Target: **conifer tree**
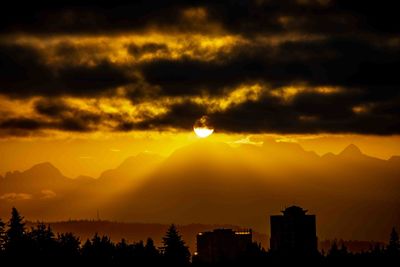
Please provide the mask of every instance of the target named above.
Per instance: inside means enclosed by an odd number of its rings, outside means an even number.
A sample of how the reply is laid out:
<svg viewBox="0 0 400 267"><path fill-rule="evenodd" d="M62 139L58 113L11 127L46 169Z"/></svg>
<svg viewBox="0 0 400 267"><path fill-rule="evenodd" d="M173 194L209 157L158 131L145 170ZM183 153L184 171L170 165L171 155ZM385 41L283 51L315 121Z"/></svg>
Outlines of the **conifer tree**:
<svg viewBox="0 0 400 267"><path fill-rule="evenodd" d="M154 242L151 238L148 238L145 245L144 250L146 262L147 262L149 266L160 266L160 254L157 248L155 247Z"/></svg>
<svg viewBox="0 0 400 267"><path fill-rule="evenodd" d="M64 233L58 234L57 239L58 248L59 248L62 254L66 257L78 257L80 252L80 239L73 234L74 233L66 232L68 233Z"/></svg>
<svg viewBox="0 0 400 267"><path fill-rule="evenodd" d="M145 249L146 254L150 257L154 257L158 256L159 253L156 247L155 247L153 239L149 238L148 238L146 242Z"/></svg>
<svg viewBox="0 0 400 267"><path fill-rule="evenodd" d="M25 224L23 221L24 218L19 214L18 210L14 207L12 209L11 216L10 220L8 224L8 228L6 232L7 242L7 247L10 249L15 249L23 243L24 243L26 235Z"/></svg>
<svg viewBox="0 0 400 267"><path fill-rule="evenodd" d="M165 237L163 237L163 257L166 264L173 266L187 266L190 262L190 254L189 250L178 231L174 224L172 224L167 231Z"/></svg>
<svg viewBox="0 0 400 267"><path fill-rule="evenodd" d="M56 245L55 235L50 227L51 226L47 226L43 223L37 223L39 224L35 227L37 228L32 228L31 233L30 231L29 236L33 242L36 248L42 253L50 253L55 249Z"/></svg>

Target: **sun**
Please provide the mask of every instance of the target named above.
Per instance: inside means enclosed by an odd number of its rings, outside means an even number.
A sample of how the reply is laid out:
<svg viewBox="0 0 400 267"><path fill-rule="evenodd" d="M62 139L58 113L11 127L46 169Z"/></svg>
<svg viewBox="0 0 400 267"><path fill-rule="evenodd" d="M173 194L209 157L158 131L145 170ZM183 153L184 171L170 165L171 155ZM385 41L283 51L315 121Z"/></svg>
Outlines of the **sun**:
<svg viewBox="0 0 400 267"><path fill-rule="evenodd" d="M205 138L209 136L214 132L214 128L211 124L210 119L207 117L209 116L202 116L201 118L196 121L193 127L193 129L196 135L201 138Z"/></svg>
<svg viewBox="0 0 400 267"><path fill-rule="evenodd" d="M194 131L197 136L201 138L205 138L209 136L213 133L214 129L204 128L194 128Z"/></svg>

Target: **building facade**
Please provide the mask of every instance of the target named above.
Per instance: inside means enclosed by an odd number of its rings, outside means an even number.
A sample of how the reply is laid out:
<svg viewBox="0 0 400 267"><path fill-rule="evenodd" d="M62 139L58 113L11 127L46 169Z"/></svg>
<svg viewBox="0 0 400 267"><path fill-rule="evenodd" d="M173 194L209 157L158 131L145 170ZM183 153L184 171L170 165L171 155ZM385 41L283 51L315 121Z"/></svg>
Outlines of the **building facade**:
<svg viewBox="0 0 400 267"><path fill-rule="evenodd" d="M209 263L224 262L228 262L237 260L246 250L252 243L252 230L236 231L229 229L216 229L209 232L202 232L197 235L197 251L195 255L198 261Z"/></svg>
<svg viewBox="0 0 400 267"><path fill-rule="evenodd" d="M274 215L270 217L271 230L270 247L272 251L279 252L285 254L292 254L311 255L317 252L316 219L315 215L307 215L307 210L303 210L302 208L295 206L291 206L282 211L283 215Z"/></svg>

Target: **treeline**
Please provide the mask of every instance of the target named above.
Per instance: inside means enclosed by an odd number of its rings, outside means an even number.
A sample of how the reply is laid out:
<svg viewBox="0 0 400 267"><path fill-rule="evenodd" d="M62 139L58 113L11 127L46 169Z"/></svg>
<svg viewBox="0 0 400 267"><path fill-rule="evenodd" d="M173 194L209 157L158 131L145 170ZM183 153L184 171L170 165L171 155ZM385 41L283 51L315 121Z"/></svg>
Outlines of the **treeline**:
<svg viewBox="0 0 400 267"><path fill-rule="evenodd" d="M61 233L55 234L50 227L38 222L37 226L30 229L26 229L23 218L15 208L13 207L10 220L6 223L0 220L0 266L24 266L22 265L47 266L159 266L162 264L169 266L188 266L190 263L190 253L188 248L174 225L171 225L163 238L163 247L159 248L155 247L153 240L150 238L145 242L141 241L134 243L129 243L123 239L117 243L112 242L108 236L100 236L96 234L90 239L83 242L76 236L72 233Z"/></svg>
<svg viewBox="0 0 400 267"><path fill-rule="evenodd" d="M50 227L40 223L30 229L26 228L23 218L14 207L9 222L3 222L0 218L0 266L21 266L25 265L42 266L177 266L208 266L198 260L195 256L191 257L189 250L175 226L171 225L162 240L163 247L156 248L152 239L148 238L145 242L141 241L130 243L123 239L117 243L112 242L108 236L100 236L96 234L90 239L83 241L72 233L54 233ZM388 245L384 246L379 245L372 247L367 251L359 253L350 253L345 246L334 242L331 248L326 252L306 256L293 254L289 255L272 251L265 251L260 244L254 243L240 256L236 262L220 262L212 265L217 266L304 266L338 266L342 265L367 266L398 266L400 262L400 248L399 235L393 227Z"/></svg>

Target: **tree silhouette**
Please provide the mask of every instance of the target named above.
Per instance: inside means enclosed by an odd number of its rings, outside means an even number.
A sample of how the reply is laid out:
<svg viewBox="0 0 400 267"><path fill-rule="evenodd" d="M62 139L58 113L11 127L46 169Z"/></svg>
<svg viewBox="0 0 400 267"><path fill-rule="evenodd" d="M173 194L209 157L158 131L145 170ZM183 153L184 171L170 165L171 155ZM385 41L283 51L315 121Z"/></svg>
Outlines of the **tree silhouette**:
<svg viewBox="0 0 400 267"><path fill-rule="evenodd" d="M160 264L160 254L156 247L155 247L153 239L149 238L148 238L145 245L144 250L146 262L151 266L159 266Z"/></svg>
<svg viewBox="0 0 400 267"><path fill-rule="evenodd" d="M10 220L8 224L8 229L6 232L7 242L6 246L9 251L17 250L18 249L25 248L26 244L26 240L25 236L26 234L25 223L23 222L23 218L15 207L12 208L11 216Z"/></svg>
<svg viewBox="0 0 400 267"><path fill-rule="evenodd" d="M190 261L190 254L189 250L178 231L173 223L168 229L166 233L165 237L163 237L163 245L162 249L163 253L163 258L166 264L173 266L182 266L189 265Z"/></svg>
<svg viewBox="0 0 400 267"><path fill-rule="evenodd" d="M339 264L346 261L350 255L348 251L346 246L342 243L340 249L339 247L336 240L335 240L332 245L326 257L327 261L332 264L335 265Z"/></svg>
<svg viewBox="0 0 400 267"><path fill-rule="evenodd" d="M145 249L143 241L139 241L139 242L134 243L130 246L132 246L134 261L138 263L138 265L142 265L146 264L145 251Z"/></svg>
<svg viewBox="0 0 400 267"><path fill-rule="evenodd" d="M147 239L146 244L142 241L130 243L123 239L115 245L108 236L99 236L97 233L81 247L79 238L71 233L62 233L55 236L51 228L40 222L29 231L26 231L23 218L14 207L10 219L6 226L0 219L0 237L3 237L0 246L0 266L23 266L27 265L40 266L134 266L174 266L178 267L187 266L221 266L220 263L206 263L198 261L194 256L193 262L190 262L190 252L174 224L170 226L162 240L163 244L161 252L156 248L152 239ZM230 262L229 266L313 266L339 266L343 265L358 266L389 266L400 261L400 244L398 232L393 228L391 232L389 244L384 248L379 245L371 246L368 251L357 253L350 253L342 241L334 241L326 256L323 254L313 255L309 257L282 257L274 251L265 252L260 244L252 243L234 262Z"/></svg>
<svg viewBox="0 0 400 267"><path fill-rule="evenodd" d="M0 218L0 253L5 249L6 237L5 228L5 224Z"/></svg>
<svg viewBox="0 0 400 267"><path fill-rule="evenodd" d="M159 253L156 247L155 247L153 239L149 238L148 238L146 242L145 248L145 252L148 257L155 257L159 256Z"/></svg>
<svg viewBox="0 0 400 267"><path fill-rule="evenodd" d="M127 243L125 239L123 239L118 243L116 244L115 249L115 259L116 265L121 266L127 265L126 264L126 263L134 261L133 260L132 246L131 246Z"/></svg>
<svg viewBox="0 0 400 267"><path fill-rule="evenodd" d="M343 256L345 256L349 254L348 250L344 243L342 243L341 246L340 250L340 254Z"/></svg>
<svg viewBox="0 0 400 267"><path fill-rule="evenodd" d="M91 240L87 240L82 249L82 253L84 257L88 264L92 265L93 264L107 265L112 263L115 247L114 243L112 243L109 237L105 236L100 237L97 232Z"/></svg>
<svg viewBox="0 0 400 267"><path fill-rule="evenodd" d="M335 257L340 253L339 250L337 243L337 242L335 239L331 247L328 252L328 257Z"/></svg>
<svg viewBox="0 0 400 267"><path fill-rule="evenodd" d="M45 225L44 223L38 223L36 227L32 227L32 228L28 235L30 243L31 243L34 254L34 257L42 262L50 262L55 255L57 247L57 243L55 239L55 236L50 227Z"/></svg>
<svg viewBox="0 0 400 267"><path fill-rule="evenodd" d="M55 236L50 227L51 226L47 226L43 223L38 223L35 229L34 226L29 234L29 235L32 239L34 241L42 248L46 247L51 245L52 246L56 243L55 240L54 236Z"/></svg>
<svg viewBox="0 0 400 267"><path fill-rule="evenodd" d="M72 233L60 233L62 234L58 234L57 239L58 255L65 263L69 263L76 262L78 259L80 255L80 239L77 237Z"/></svg>
<svg viewBox="0 0 400 267"><path fill-rule="evenodd" d="M376 245L372 247L370 249L371 254L376 255L380 255L382 252L381 244L377 243L378 244L374 244Z"/></svg>
<svg viewBox="0 0 400 267"><path fill-rule="evenodd" d="M390 236L389 244L387 248L387 249L390 254L399 254L400 252L400 245L399 236L395 228L393 226Z"/></svg>

